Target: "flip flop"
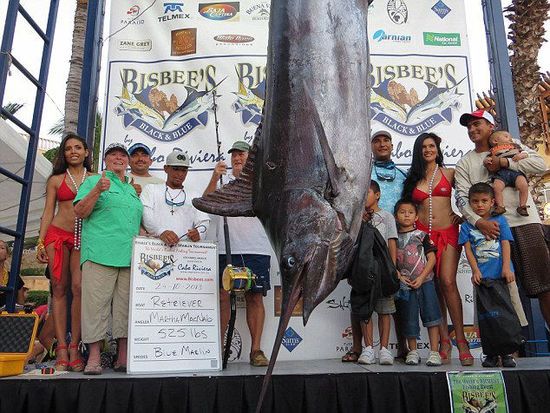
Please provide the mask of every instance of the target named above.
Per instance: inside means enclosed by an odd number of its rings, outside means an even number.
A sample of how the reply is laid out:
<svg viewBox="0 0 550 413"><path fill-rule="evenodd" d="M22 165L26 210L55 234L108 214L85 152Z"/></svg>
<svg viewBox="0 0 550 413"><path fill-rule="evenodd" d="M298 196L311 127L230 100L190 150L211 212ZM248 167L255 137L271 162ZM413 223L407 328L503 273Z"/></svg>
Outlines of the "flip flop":
<svg viewBox="0 0 550 413"><path fill-rule="evenodd" d="M88 363L84 369L83 375L101 375L102 373L102 368L100 363Z"/></svg>
<svg viewBox="0 0 550 413"><path fill-rule="evenodd" d="M342 357L341 361L345 363L346 362L357 362L360 356L360 353L350 350Z"/></svg>

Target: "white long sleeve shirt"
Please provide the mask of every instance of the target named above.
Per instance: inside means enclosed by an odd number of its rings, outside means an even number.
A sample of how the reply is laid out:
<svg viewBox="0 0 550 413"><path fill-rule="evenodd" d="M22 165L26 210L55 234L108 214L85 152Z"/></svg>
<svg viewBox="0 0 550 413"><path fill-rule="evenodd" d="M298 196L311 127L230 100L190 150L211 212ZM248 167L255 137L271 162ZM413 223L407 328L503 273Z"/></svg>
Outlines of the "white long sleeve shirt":
<svg viewBox="0 0 550 413"><path fill-rule="evenodd" d="M210 217L206 214L196 209L191 202L193 196L189 194L179 196L173 201L181 202L185 199L184 205L180 206L171 206L166 203L166 184L149 184L144 187L142 192L140 198L144 207L143 216L143 225L149 234L157 237L165 231L170 230L174 232L180 237L185 234L191 229L201 226L205 226L198 228L202 240L204 240L210 224ZM171 196L178 191L170 190Z"/></svg>

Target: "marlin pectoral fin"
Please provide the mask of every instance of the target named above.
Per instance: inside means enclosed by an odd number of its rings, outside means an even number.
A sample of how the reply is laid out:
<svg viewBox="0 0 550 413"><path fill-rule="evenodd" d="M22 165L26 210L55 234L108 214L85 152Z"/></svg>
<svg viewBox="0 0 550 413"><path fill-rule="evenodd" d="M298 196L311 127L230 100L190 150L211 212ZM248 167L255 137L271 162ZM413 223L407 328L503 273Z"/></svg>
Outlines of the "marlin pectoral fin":
<svg viewBox="0 0 550 413"><path fill-rule="evenodd" d="M337 197L340 192L339 187L340 175L341 175L336 163L333 153L329 145L325 130L322 123L316 106L313 100L309 89L306 83L304 81L305 100L307 105L312 116L312 122L315 128L327 169L331 188L331 193L333 197Z"/></svg>

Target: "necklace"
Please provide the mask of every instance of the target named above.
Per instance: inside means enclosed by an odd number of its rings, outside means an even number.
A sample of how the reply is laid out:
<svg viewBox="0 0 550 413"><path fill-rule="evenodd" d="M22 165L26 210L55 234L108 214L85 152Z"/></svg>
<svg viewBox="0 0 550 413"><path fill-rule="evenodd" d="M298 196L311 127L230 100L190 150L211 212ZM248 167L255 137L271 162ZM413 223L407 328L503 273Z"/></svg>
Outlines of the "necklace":
<svg viewBox="0 0 550 413"><path fill-rule="evenodd" d="M172 197L172 195L170 194L168 186L166 186L165 193L165 200L166 204L170 206L171 210L170 211L171 215L174 215L174 207L180 207L184 205L186 201L186 193L184 189L182 187L180 190L176 195ZM176 202L177 199L182 193L184 197L182 202Z"/></svg>
<svg viewBox="0 0 550 413"><path fill-rule="evenodd" d="M74 228L74 239L73 237L74 249L78 251L81 249L81 245L82 223L82 219L75 217ZM68 169L66 171L77 193L80 187L84 181L87 175L87 170L84 168L80 185L77 186L76 181Z"/></svg>
<svg viewBox="0 0 550 413"><path fill-rule="evenodd" d="M440 165L436 165L436 166L429 182L428 188L429 206L429 213L428 230L428 234L430 237L432 232L433 210L433 200L432 196L433 190L433 185Z"/></svg>

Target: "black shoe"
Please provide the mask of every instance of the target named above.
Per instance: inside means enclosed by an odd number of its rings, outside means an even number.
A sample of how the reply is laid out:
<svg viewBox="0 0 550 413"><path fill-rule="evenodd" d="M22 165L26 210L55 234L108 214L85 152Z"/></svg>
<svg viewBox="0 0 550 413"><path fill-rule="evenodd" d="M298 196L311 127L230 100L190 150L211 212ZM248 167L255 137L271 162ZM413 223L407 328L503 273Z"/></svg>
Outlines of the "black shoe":
<svg viewBox="0 0 550 413"><path fill-rule="evenodd" d="M486 356L485 360L482 362L482 366L484 367L493 368L497 367L499 363L499 357L498 355L496 356Z"/></svg>
<svg viewBox="0 0 550 413"><path fill-rule="evenodd" d="M502 359L502 367L511 368L515 368L517 364L516 363L516 362L512 355L503 355L501 359Z"/></svg>

